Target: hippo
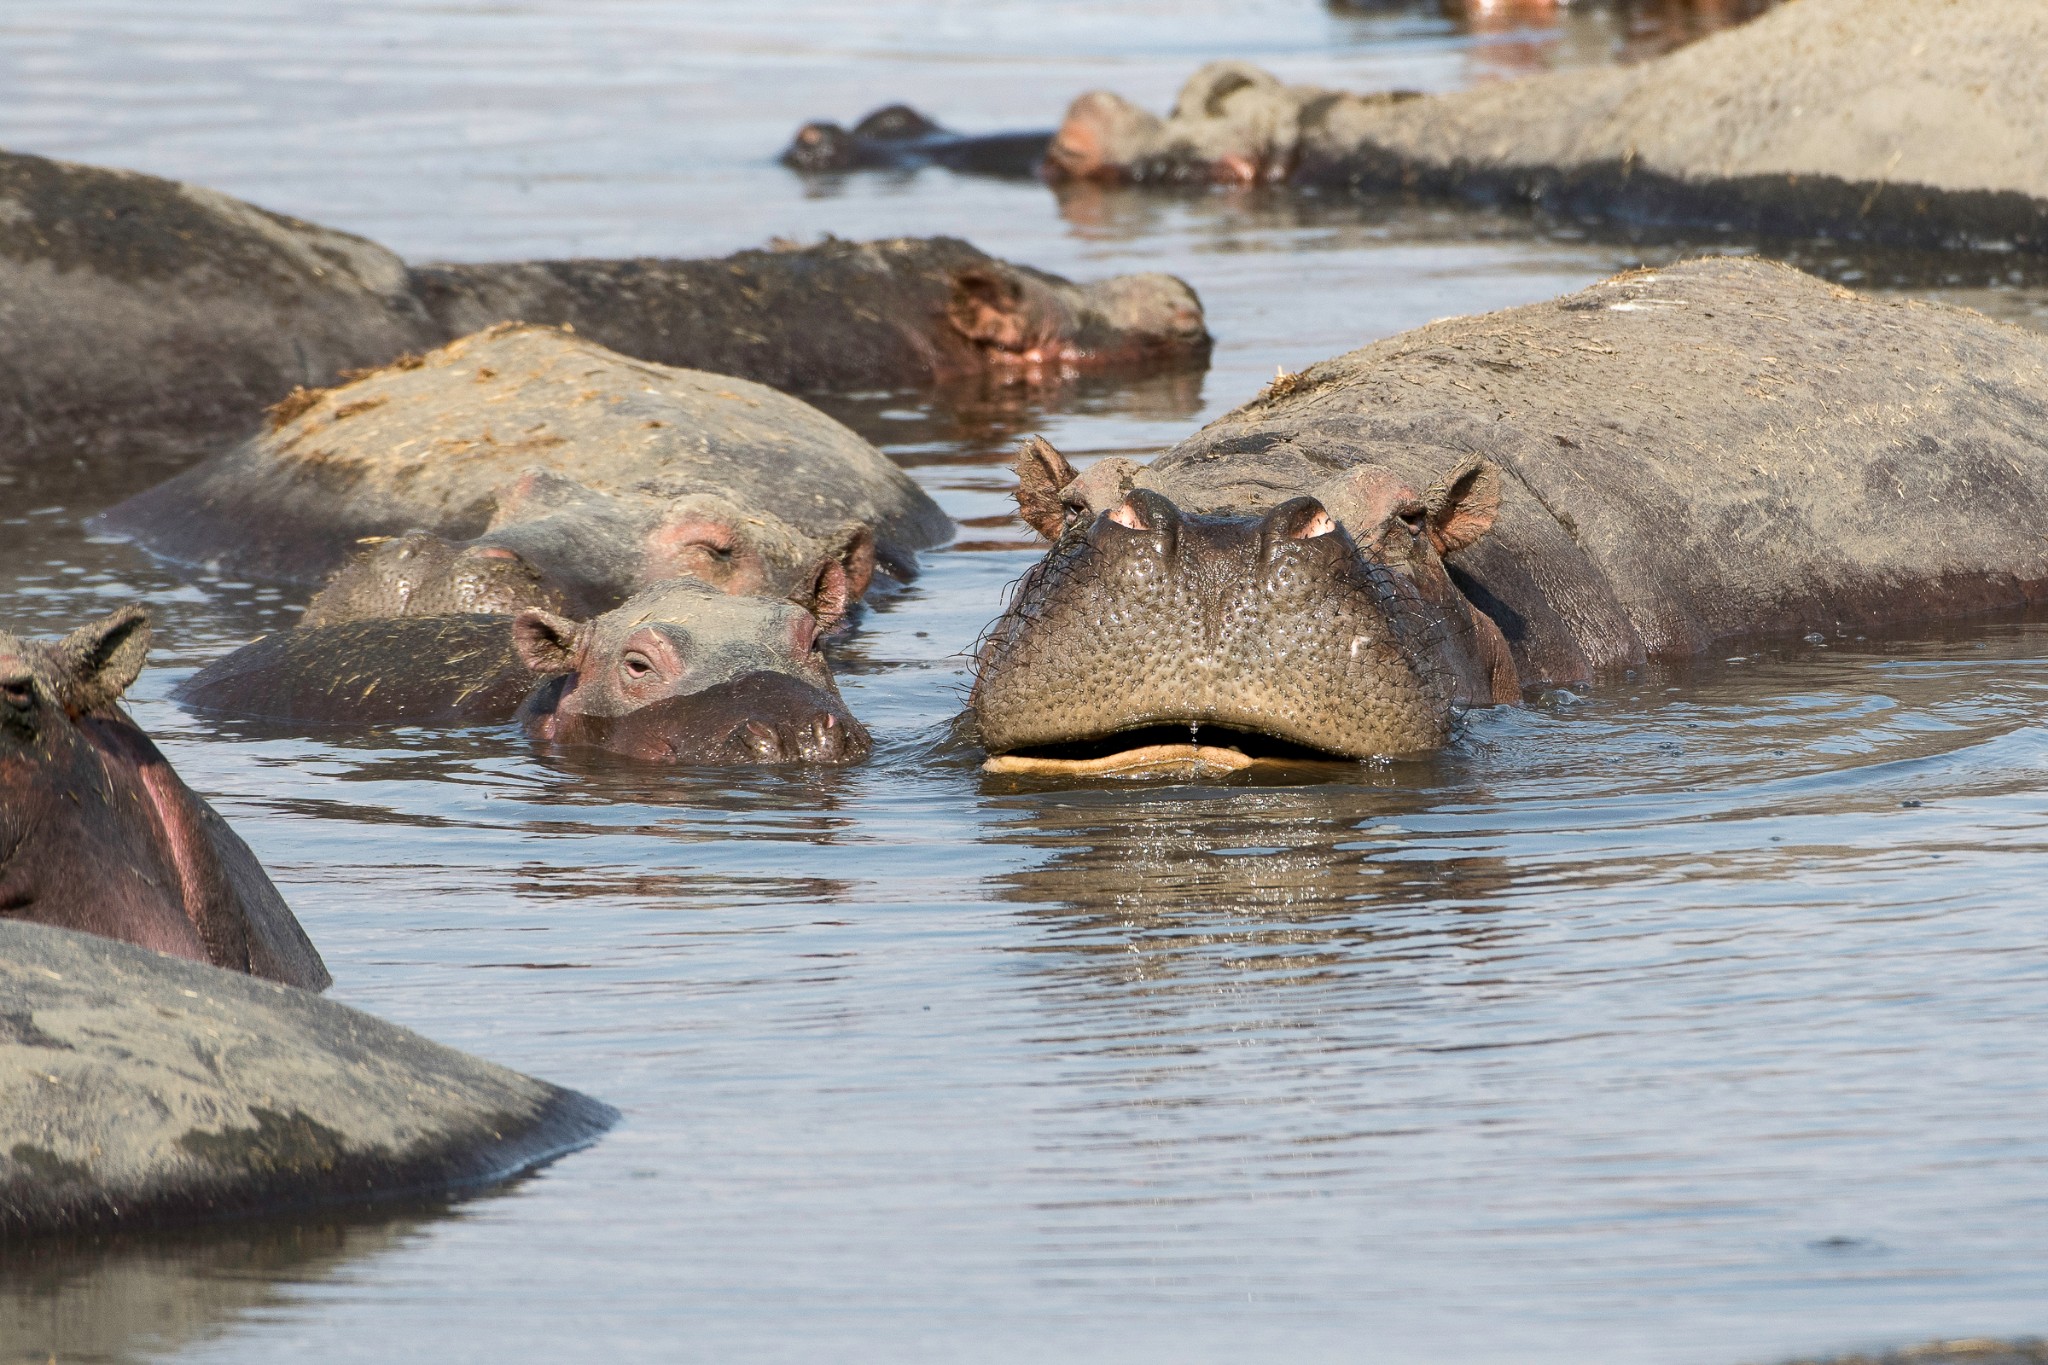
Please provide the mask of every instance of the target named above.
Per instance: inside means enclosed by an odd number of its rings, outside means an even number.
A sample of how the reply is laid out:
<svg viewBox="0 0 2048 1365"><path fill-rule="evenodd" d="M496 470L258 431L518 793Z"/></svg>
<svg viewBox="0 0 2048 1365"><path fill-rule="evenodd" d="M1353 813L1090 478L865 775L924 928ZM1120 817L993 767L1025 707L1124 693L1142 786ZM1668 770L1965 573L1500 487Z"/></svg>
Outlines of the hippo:
<svg viewBox="0 0 2048 1365"><path fill-rule="evenodd" d="M9 380L0 396L0 463L31 466L39 460L186 461L218 441L244 436L292 387L332 384L348 369L379 364L439 340L437 325L415 296L407 266L395 254L362 238L261 209L215 191L141 174L0 152L0 367Z"/></svg>
<svg viewBox="0 0 2048 1365"><path fill-rule="evenodd" d="M993 258L954 238L906 239L741 253L724 259L410 264L371 240L252 206L214 190L143 174L0 151L0 395L0 462L18 479L82 461L169 470L251 435L271 404L507 320L574 325L596 340L643 359L731 374L791 390L903 387L987 373L1025 381L1071 368L1206 367L1209 341L1193 291L1166 276L1127 276L1084 286Z"/></svg>
<svg viewBox="0 0 2048 1365"><path fill-rule="evenodd" d="M1800 0L1643 64L1540 75L1423 99L1398 92L1355 94L1287 84L1244 62L1213 63L1194 74L1165 120L1105 91L1076 99L1046 153L1045 177L1146 183L1275 184L1449 197L1489 205L1530 205L1563 218L1635 229L1650 225L1944 250L1970 245L2048 251L2048 96L2038 75L2048 64L2048 10L1984 0L1929 6L1914 0Z"/></svg>
<svg viewBox="0 0 2048 1365"><path fill-rule="evenodd" d="M821 553L838 555L858 593L879 564L901 579L914 573L915 552L948 537L952 525L927 494L874 447L802 401L748 381L629 359L569 331L503 324L324 391L303 390L273 411L270 427L238 446L112 508L94 523L169 559L277 581L313 585L354 560L343 596L396 597L418 569L433 569L447 590L428 595L452 608L469 587L501 593L525 570L489 560L516 555L575 611L601 613L647 584L687 573L735 591L779 596L808 584ZM433 561L407 557L417 531L459 546ZM381 536L400 540L388 550L362 544Z"/></svg>
<svg viewBox="0 0 2048 1365"><path fill-rule="evenodd" d="M849 129L828 120L805 123L779 158L783 165L806 174L837 173L865 169L913 170L930 164L956 171L1006 178L1027 179L1036 175L1052 136L1050 130L968 135L951 132L907 104L892 104L874 110Z"/></svg>
<svg viewBox="0 0 2048 1365"><path fill-rule="evenodd" d="M45 1235L145 1228L471 1189L510 1178L591 1143L618 1120L618 1111L587 1096L492 1065L312 993L47 925L0 918L0 1244L12 1250Z"/></svg>
<svg viewBox="0 0 2048 1365"><path fill-rule="evenodd" d="M1528 688L1581 685L1748 635L1821 635L2037 603L2048 588L2048 339L1952 306L1864 297L1771 262L1711 258L1621 275L1559 300L1429 325L1277 379L1263 394L1144 465L1108 458L1079 473L1042 441L1020 454L1019 510L1054 546L1026 576L979 652L970 708L998 771L1234 768L1270 756L1405 757L1447 744L1466 708L1516 701Z"/></svg>
<svg viewBox="0 0 2048 1365"><path fill-rule="evenodd" d="M552 750L605 750L648 762L846 764L868 756L870 737L843 705L820 645L850 606L843 569L826 559L807 605L729 594L687 577L651 586L608 613L580 622L534 606L510 616L476 614L371 618L297 628L266 636L216 661L179 686L174 699L200 713L303 727L386 725L477 726L518 721L535 743Z"/></svg>
<svg viewBox="0 0 2048 1365"><path fill-rule="evenodd" d="M144 665L150 638L148 613L132 604L55 642L30 640L0 630L0 919L31 921L123 940L153 950L315 991L332 983L321 957L247 846L205 801L188 788L118 702Z"/></svg>
<svg viewBox="0 0 2048 1365"><path fill-rule="evenodd" d="M743 252L718 261L590 260L422 267L413 276L424 304L452 336L508 319L573 326L581 334L634 357L744 377L790 391L896 388L983 377L1027 386L1092 372L1137 373L1206 368L1212 344L1196 292L1173 275L1126 274L1088 285L990 257L962 240L940 237L859 243L828 240L813 247Z"/></svg>

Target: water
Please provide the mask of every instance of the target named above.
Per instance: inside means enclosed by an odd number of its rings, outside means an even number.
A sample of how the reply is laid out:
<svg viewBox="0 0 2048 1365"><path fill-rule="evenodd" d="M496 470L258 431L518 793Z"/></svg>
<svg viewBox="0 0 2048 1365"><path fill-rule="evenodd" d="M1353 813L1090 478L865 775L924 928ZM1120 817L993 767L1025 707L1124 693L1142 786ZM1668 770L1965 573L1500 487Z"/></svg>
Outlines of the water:
<svg viewBox="0 0 2048 1365"><path fill-rule="evenodd" d="M799 121L906 98L966 129L1046 124L1079 89L1106 84L1160 106L1199 60L1249 55L1296 79L1442 89L1530 67L1608 60L1627 34L1605 11L1576 10L1562 29L1467 32L1427 11L1335 12L1306 3L654 4L73 3L0 13L0 145L179 175L383 240L415 258L726 251L781 235L959 232L994 252L1077 275L1166 267L1200 288L1221 344L1208 377L1014 399L863 395L826 404L913 470L964 527L837 655L847 698L879 740L872 764L837 774L581 772L538 761L509 733L281 740L186 716L165 694L200 663L287 619L300 594L172 572L80 525L131 488L118 475L63 475L0 507L0 621L54 633L136 596L157 608L159 643L133 712L260 853L334 969L336 998L618 1104L626 1122L598 1146L486 1199L18 1255L0 1274L0 1360L626 1360L1735 1362L1923 1337L2048 1329L2048 1068L2039 879L2048 840L2048 621L2013 618L1897 637L1733 647L1699 665L1483 715L1441 760L1307 779L1213 786L1057 786L987 778L945 740L972 641L1034 554L1007 501L1013 439L1040 430L1073 456L1155 451L1288 369L1437 317L1537 300L1670 252L1429 208L1047 191L932 172L807 186L769 160ZM2044 293L1974 270L1921 287L2042 325ZM1814 252L1812 264L1885 283L1884 268Z"/></svg>

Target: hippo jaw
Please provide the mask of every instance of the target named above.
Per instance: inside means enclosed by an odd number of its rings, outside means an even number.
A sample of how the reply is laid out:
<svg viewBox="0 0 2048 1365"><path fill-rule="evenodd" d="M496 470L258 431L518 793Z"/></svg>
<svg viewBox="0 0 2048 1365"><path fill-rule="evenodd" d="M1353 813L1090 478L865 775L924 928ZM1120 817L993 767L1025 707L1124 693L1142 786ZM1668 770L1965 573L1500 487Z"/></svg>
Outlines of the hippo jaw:
<svg viewBox="0 0 2048 1365"><path fill-rule="evenodd" d="M1029 574L981 649L971 705L994 771L1073 772L1232 769L1260 759L1405 757L1442 748L1456 726L1460 687L1442 660L1443 621L1401 573L1365 556L1315 498L1296 498L1259 517L1187 516L1154 490L1139 488L1112 510L1070 522L1047 558Z"/></svg>
<svg viewBox="0 0 2048 1365"><path fill-rule="evenodd" d="M602 749L644 762L713 765L780 763L843 765L865 760L873 746L868 732L853 718L836 692L785 673L761 670L614 716L561 709L562 679L540 689L521 712L528 733L557 747Z"/></svg>

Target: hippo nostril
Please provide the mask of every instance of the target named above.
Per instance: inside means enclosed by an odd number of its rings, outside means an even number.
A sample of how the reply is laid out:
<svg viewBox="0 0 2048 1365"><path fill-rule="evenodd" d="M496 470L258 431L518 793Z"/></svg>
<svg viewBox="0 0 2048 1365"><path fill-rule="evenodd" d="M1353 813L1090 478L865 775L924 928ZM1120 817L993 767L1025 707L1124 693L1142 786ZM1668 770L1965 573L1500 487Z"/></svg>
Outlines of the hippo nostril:
<svg viewBox="0 0 2048 1365"><path fill-rule="evenodd" d="M1170 549L1177 540L1182 518L1180 511L1169 499L1151 489L1134 489L1119 506L1105 516L1107 521L1128 530L1151 533L1161 537Z"/></svg>
<svg viewBox="0 0 2048 1365"><path fill-rule="evenodd" d="M815 715L809 723L809 757L818 761L833 761L843 756L847 746L846 731L838 722L835 716L828 712Z"/></svg>
<svg viewBox="0 0 2048 1365"><path fill-rule="evenodd" d="M1260 532L1262 550L1269 556L1280 547L1289 542L1312 540L1331 535L1338 529L1338 525L1319 501L1312 497L1299 497L1282 504L1266 514L1261 523Z"/></svg>
<svg viewBox="0 0 2048 1365"><path fill-rule="evenodd" d="M783 756L782 740L773 728L757 720L749 720L743 724L744 742L752 753L761 761L777 761Z"/></svg>

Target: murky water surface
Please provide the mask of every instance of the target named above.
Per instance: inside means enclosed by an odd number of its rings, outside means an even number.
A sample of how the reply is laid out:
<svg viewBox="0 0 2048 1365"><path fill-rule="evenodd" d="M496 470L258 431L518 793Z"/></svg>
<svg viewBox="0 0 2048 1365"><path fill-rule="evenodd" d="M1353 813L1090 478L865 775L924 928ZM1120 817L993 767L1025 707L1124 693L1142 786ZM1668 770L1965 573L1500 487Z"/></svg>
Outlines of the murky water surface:
<svg viewBox="0 0 2048 1365"><path fill-rule="evenodd" d="M430 257L722 252L782 236L957 232L998 253L1077 275L1166 267L1197 284L1222 344L1207 378L1016 399L867 394L827 404L915 471L964 528L912 587L881 599L838 659L848 698L879 738L874 763L839 774L572 772L535 760L512 733L280 741L189 717L164 698L193 667L289 617L295 594L183 575L80 528L128 483L62 475L0 505L0 621L53 633L136 596L156 605L160 644L133 711L261 854L333 967L337 998L617 1103L626 1123L598 1146L488 1199L52 1253L0 1273L1 1359L234 1361L446 1359L1729 1362L1883 1341L2048 1328L2048 938L2040 928L2048 820L2048 622L1994 620L1939 634L1732 648L1695 668L1484 715L1442 760L1262 785L1052 787L985 778L944 740L971 642L1033 555L1007 501L1010 443L1039 430L1076 456L1155 451L1287 369L1437 317L1544 298L1660 252L1432 208L1077 193L929 173L806 185L770 161L797 123L906 97L965 129L1046 125L1079 89L1106 84L1160 105L1199 60L1246 55L1302 80L1432 89L1613 57L1644 33L1598 8L1546 29L1513 15L1475 31L1413 7L1328 11L1300 0L1067 3L320 3L73 1L0 11L0 145L188 177ZM2041 294L1975 273L1948 292L2022 322L2048 319Z"/></svg>

